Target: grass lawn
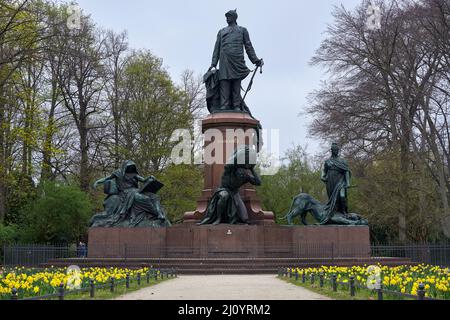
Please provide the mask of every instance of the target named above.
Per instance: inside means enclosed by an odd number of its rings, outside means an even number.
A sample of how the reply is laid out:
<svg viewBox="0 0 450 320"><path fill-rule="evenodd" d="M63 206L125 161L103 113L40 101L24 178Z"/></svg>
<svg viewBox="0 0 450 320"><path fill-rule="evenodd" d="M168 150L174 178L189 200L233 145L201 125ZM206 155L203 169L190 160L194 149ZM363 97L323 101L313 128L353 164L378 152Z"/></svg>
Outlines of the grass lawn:
<svg viewBox="0 0 450 320"><path fill-rule="evenodd" d="M157 280L151 279L148 285L145 278L141 280L141 285L139 286L136 280L130 282L130 286L127 290L125 283L120 283L115 288L114 292L110 292L110 288L109 286L105 288L101 289L95 289L95 298L90 298L90 293L89 291L81 293L75 294L70 294L64 297L65 300L110 300L129 293L158 284L165 281L174 279L176 278L166 278L162 280L160 279Z"/></svg>
<svg viewBox="0 0 450 320"><path fill-rule="evenodd" d="M319 282L318 278L313 286L309 281L303 284L300 278L297 282L295 278L283 277L278 277L282 280L304 288L335 300L378 300L377 296L377 292L367 289L356 288L356 292L355 297L350 297L350 291L347 286L338 285L337 292L333 291L330 283L326 281L324 283L324 287L320 288ZM413 300L406 298L400 297L384 293L382 298L385 300Z"/></svg>

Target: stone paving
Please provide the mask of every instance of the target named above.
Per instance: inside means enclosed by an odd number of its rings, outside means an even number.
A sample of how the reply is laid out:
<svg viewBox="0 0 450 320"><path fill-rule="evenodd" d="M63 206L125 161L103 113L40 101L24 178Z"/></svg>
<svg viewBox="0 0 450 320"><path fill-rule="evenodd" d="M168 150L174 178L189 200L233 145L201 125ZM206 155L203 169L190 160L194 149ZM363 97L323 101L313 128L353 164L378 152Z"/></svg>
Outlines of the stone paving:
<svg viewBox="0 0 450 320"><path fill-rule="evenodd" d="M272 275L214 275L212 276L180 276L176 279L169 280L155 286L150 287L116 298L119 300L220 300L218 301L227 300L330 300L330 299L301 287L279 280L276 276Z"/></svg>

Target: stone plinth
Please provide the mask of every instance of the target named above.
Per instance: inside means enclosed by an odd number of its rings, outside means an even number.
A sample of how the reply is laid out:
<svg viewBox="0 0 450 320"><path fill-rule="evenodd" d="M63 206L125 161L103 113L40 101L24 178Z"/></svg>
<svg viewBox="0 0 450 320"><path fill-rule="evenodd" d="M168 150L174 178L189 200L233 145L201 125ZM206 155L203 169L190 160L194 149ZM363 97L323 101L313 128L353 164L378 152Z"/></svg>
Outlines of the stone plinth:
<svg viewBox="0 0 450 320"><path fill-rule="evenodd" d="M227 130L241 130L248 133L253 129L256 134L260 127L260 122L254 119L247 114L241 113L220 113L216 114L212 114L202 121L202 133L210 132L214 135L214 130L221 133L220 138L215 137L209 141L207 136L205 139L204 153L214 147L218 150L223 150L222 156L214 154L218 158L220 163L204 163L204 186L201 198L198 201L197 209L192 212L185 213L184 218L184 223L192 224L201 221L205 215L209 201L212 197L216 189L220 187L225 164L235 148L245 144L250 145L254 144L251 137L247 136L239 142L239 139L227 140ZM249 216L249 223L258 225L275 223L274 214L271 212L262 211L261 203L256 195L256 191L253 185L248 184L241 189L241 196L246 206Z"/></svg>
<svg viewBox="0 0 450 320"><path fill-rule="evenodd" d="M218 258L324 258L328 259L341 258L370 258L370 240L369 227L363 226L320 226L292 227L272 225L263 225L241 226L234 225L200 226L183 224L172 227L159 229L143 228L132 229L120 228L97 228L89 230L89 258Z"/></svg>

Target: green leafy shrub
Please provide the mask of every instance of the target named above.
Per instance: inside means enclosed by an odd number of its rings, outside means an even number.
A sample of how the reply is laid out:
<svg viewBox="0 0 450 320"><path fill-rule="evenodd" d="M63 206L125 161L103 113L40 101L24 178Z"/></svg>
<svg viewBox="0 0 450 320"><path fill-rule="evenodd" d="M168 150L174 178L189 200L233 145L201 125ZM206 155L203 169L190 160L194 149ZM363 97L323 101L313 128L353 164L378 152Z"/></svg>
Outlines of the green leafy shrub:
<svg viewBox="0 0 450 320"><path fill-rule="evenodd" d="M16 225L10 225L6 226L0 224L0 247L1 247L6 244L14 243L18 240L19 236L18 226Z"/></svg>
<svg viewBox="0 0 450 320"><path fill-rule="evenodd" d="M81 191L78 187L61 183L49 182L45 182L41 185L37 199L24 208L23 216L24 220L23 241L37 243L72 243L78 241L80 237L85 234L89 218L92 214L92 206L88 195Z"/></svg>

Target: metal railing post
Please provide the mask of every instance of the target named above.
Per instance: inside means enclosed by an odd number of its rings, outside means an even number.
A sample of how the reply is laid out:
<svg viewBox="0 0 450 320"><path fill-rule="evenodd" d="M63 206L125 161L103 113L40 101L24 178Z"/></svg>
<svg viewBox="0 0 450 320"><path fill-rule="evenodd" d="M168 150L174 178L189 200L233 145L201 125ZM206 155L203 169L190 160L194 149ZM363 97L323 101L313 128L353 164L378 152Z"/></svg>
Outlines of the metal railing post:
<svg viewBox="0 0 450 320"><path fill-rule="evenodd" d="M127 272L126 277L126 289L129 289L130 285L130 276Z"/></svg>
<svg viewBox="0 0 450 320"><path fill-rule="evenodd" d="M377 290L377 292L378 300L382 301L384 299L383 296L383 289L381 284L380 286Z"/></svg>
<svg viewBox="0 0 450 320"><path fill-rule="evenodd" d="M332 253L331 252L332 261L336 260L335 259L335 256L334 258L335 252L334 243L332 243L332 251L331 249Z"/></svg>
<svg viewBox="0 0 450 320"><path fill-rule="evenodd" d="M7 266L7 246L5 245L3 245L3 266Z"/></svg>
<svg viewBox="0 0 450 320"><path fill-rule="evenodd" d="M15 288L13 288L12 291L11 300L18 300L18 290Z"/></svg>
<svg viewBox="0 0 450 320"><path fill-rule="evenodd" d="M418 300L425 300L425 287L423 283L421 283L420 285L419 283L419 288L417 292L418 296Z"/></svg>
<svg viewBox="0 0 450 320"><path fill-rule="evenodd" d="M350 296L353 297L355 296L355 278L354 276L350 276L350 282L349 280L350 286Z"/></svg>
<svg viewBox="0 0 450 320"><path fill-rule="evenodd" d="M335 274L333 274L332 279L332 286L333 292L337 292L337 275Z"/></svg>
<svg viewBox="0 0 450 320"><path fill-rule="evenodd" d="M60 301L64 300L65 292L64 283L61 283L59 287L59 289L58 296Z"/></svg>
<svg viewBox="0 0 450 320"><path fill-rule="evenodd" d="M115 287L115 283L113 282L115 282L113 277L111 277L110 282L110 292L114 292Z"/></svg>
<svg viewBox="0 0 450 320"><path fill-rule="evenodd" d="M95 287L94 280L92 279L89 280L90 288L90 298L94 298L95 296Z"/></svg>

